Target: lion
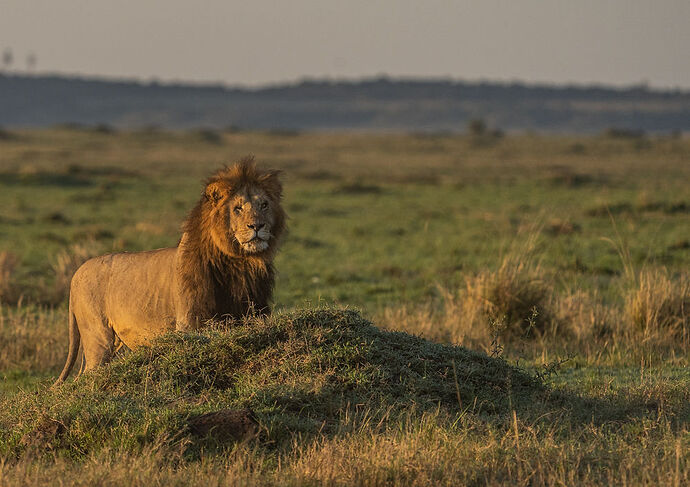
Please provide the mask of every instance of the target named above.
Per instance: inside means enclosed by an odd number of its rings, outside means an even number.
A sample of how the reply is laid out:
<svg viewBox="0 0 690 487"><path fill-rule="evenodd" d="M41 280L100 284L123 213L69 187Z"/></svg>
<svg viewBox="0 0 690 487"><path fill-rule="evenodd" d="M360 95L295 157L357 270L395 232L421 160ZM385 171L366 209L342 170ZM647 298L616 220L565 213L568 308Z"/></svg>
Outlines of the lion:
<svg viewBox="0 0 690 487"><path fill-rule="evenodd" d="M183 223L181 239L176 247L139 252L110 254L90 259L77 269L71 281L69 300L69 347L66 363L55 385L62 383L69 375L78 355L81 341L83 348L83 360L80 374L108 362L116 349L123 345L131 349L150 342L152 338L173 330L187 331L197 329L210 319L225 316L236 318L249 314L269 315L275 277L273 262L280 240L286 226L286 215L281 205L282 189L278 171L257 169L251 156L229 167L221 168L207 180L201 198Z"/></svg>

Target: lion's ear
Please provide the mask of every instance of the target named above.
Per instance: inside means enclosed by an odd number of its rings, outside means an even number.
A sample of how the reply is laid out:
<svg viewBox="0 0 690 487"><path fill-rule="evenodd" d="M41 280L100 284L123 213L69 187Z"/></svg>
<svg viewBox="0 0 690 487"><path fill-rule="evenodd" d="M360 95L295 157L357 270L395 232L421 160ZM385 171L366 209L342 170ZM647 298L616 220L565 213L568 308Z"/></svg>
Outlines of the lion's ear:
<svg viewBox="0 0 690 487"><path fill-rule="evenodd" d="M270 170L258 178L260 183L268 193L276 199L280 199L282 196L282 185L279 179L279 175L283 172L279 170Z"/></svg>
<svg viewBox="0 0 690 487"><path fill-rule="evenodd" d="M221 182L215 181L210 183L206 186L205 193L205 198L209 201L215 205L220 201L227 192L227 189Z"/></svg>

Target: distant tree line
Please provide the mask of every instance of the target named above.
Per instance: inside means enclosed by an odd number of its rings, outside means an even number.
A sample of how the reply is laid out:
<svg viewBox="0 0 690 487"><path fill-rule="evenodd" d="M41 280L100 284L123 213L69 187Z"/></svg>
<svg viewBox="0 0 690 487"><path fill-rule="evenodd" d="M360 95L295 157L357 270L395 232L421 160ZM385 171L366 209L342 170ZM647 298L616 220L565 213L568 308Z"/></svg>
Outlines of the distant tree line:
<svg viewBox="0 0 690 487"><path fill-rule="evenodd" d="M465 132L473 135L477 143L492 143L506 131L533 131L568 133L601 133L612 127L618 137L638 132L651 133L690 133L690 92L656 91L643 86L620 89L597 87L563 87L514 83L475 83L445 80L395 80L380 78L358 81L308 81L256 89L231 88L220 85L194 85L117 81L58 76L26 76L18 72L0 74L0 126L46 126L69 123L90 126L107 125L116 129L154 127L178 129L221 129L232 126L239 130L269 130L286 132L305 130L385 130L427 132ZM14 59L10 50L7 59L3 56L3 66L11 66Z"/></svg>

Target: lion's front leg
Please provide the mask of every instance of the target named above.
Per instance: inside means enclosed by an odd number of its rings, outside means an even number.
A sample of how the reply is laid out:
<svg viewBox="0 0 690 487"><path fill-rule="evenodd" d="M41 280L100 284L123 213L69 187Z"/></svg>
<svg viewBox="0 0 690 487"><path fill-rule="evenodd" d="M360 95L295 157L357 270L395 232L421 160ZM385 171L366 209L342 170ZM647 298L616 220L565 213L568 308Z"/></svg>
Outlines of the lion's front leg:
<svg viewBox="0 0 690 487"><path fill-rule="evenodd" d="M175 327L176 331L190 331L199 329L204 322L213 316L213 306L214 302L207 276L199 274L185 273L185 268L181 269L178 262L178 267L175 285Z"/></svg>
<svg viewBox="0 0 690 487"><path fill-rule="evenodd" d="M270 316L272 311L271 306L267 299L259 299L250 303L249 310L249 314L255 316L261 317L265 317Z"/></svg>
<svg viewBox="0 0 690 487"><path fill-rule="evenodd" d="M179 311L178 312L175 324L175 330L178 331L187 332L197 330L201 327L202 322L205 321L200 310L196 310L192 307L187 307Z"/></svg>
<svg viewBox="0 0 690 487"><path fill-rule="evenodd" d="M182 331L186 332L200 329L205 322L214 317L213 308L211 304L212 300L208 296L204 296L199 293L184 292L183 290L177 303L175 327L176 331Z"/></svg>

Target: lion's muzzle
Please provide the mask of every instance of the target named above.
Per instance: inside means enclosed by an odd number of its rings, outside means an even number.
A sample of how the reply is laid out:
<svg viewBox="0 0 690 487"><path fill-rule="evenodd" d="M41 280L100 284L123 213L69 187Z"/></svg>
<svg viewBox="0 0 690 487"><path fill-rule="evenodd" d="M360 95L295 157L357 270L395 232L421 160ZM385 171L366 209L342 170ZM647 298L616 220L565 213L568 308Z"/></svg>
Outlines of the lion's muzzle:
<svg viewBox="0 0 690 487"><path fill-rule="evenodd" d="M255 252L260 252L268 248L268 242L271 236L271 234L266 225L262 223L255 224L247 224L248 230L236 236L245 251L254 253Z"/></svg>

